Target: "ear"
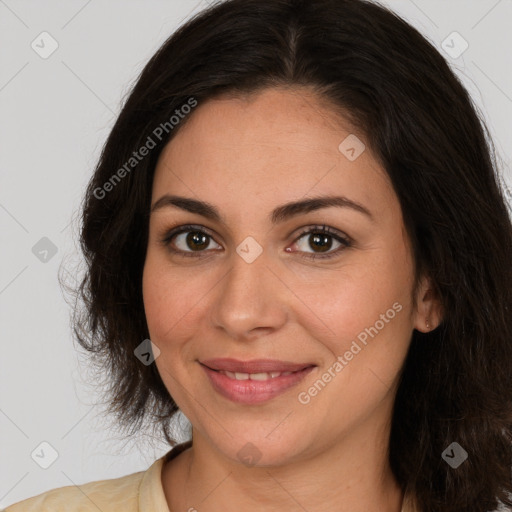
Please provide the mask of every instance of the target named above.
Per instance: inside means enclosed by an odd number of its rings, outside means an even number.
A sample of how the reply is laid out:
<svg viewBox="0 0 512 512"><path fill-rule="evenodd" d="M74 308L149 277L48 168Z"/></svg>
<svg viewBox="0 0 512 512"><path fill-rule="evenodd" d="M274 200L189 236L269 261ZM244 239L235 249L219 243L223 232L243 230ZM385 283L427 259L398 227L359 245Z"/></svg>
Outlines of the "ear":
<svg viewBox="0 0 512 512"><path fill-rule="evenodd" d="M414 312L414 328L421 332L429 332L437 328L443 319L442 306L439 298L435 291L430 278L425 276L421 280L416 295L416 309Z"/></svg>

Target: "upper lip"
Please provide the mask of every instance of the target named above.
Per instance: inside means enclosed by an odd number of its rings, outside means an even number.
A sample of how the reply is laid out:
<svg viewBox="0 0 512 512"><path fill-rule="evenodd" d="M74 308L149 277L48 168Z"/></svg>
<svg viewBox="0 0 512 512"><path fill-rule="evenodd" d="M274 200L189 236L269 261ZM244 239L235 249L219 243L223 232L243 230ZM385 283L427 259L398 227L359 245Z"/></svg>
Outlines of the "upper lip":
<svg viewBox="0 0 512 512"><path fill-rule="evenodd" d="M298 371L302 370L308 367L315 366L313 363L295 363L287 361L264 359L257 359L245 361L228 358L216 358L200 361L200 363L214 370L228 371L238 373L254 373Z"/></svg>

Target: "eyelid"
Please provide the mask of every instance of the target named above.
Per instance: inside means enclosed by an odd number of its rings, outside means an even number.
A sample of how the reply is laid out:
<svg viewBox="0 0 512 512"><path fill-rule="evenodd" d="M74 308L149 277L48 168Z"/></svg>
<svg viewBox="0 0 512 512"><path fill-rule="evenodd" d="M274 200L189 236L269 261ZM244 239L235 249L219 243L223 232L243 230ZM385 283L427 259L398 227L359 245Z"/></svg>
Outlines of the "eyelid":
<svg viewBox="0 0 512 512"><path fill-rule="evenodd" d="M175 236L182 233L190 231L195 231L202 232L214 239L216 235L212 231L205 227L201 225L189 224L181 224L171 228L165 230L165 235L161 239L161 243L168 244L171 239Z"/></svg>
<svg viewBox="0 0 512 512"><path fill-rule="evenodd" d="M337 249L325 253L321 253L298 251L298 256L311 261L318 259L323 260L333 259L340 255L341 252L353 246L354 242L352 238L340 231L324 224L322 225L311 225L304 228L301 231L295 238L293 244L296 244L303 236L315 233L320 233L325 234L335 239L340 245Z"/></svg>
<svg viewBox="0 0 512 512"><path fill-rule="evenodd" d="M343 232L329 226L325 224L313 224L302 228L298 235L295 236L294 243L304 235L314 232L318 232L327 234L346 243L351 244L354 242L352 238L347 235Z"/></svg>
<svg viewBox="0 0 512 512"><path fill-rule="evenodd" d="M189 232L199 232L203 233L215 241L215 236L212 231L205 227L200 225L188 224L180 225L179 225L165 231L165 235L160 238L160 243L172 253L184 256L203 257L206 255L206 251L185 251L177 249L170 249L171 240L178 235Z"/></svg>

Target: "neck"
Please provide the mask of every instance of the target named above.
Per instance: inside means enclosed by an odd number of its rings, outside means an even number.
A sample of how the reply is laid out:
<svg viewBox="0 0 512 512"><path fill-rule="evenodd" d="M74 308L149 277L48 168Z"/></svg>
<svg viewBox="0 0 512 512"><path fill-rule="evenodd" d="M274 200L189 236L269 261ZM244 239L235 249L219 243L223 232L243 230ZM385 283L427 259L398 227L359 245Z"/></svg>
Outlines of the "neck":
<svg viewBox="0 0 512 512"><path fill-rule="evenodd" d="M374 423L358 426L351 435L317 448L299 459L285 464L249 467L227 457L213 447L209 440L194 430L192 447L175 458L164 470L162 478L165 492L171 511L194 511L205 512L222 510L228 512L243 510L250 512L268 512L278 510L294 510L322 512L401 512L403 495L389 467L388 452L389 428L376 428Z"/></svg>

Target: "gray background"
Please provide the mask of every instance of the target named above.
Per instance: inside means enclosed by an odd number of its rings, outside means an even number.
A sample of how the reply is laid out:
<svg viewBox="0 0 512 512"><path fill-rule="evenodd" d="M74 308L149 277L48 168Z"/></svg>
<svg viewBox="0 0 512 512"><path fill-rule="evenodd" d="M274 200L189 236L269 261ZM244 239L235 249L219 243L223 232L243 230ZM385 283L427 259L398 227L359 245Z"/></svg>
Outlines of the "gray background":
<svg viewBox="0 0 512 512"><path fill-rule="evenodd" d="M108 429L95 402L97 398L91 386L85 357L78 352L72 339L68 308L56 279L61 263L72 269L79 258L77 243L77 209L102 145L118 113L121 101L147 60L182 21L209 4L205 1L178 0L42 1L0 0L0 223L1 227L0 314L2 340L0 362L0 508L53 488L120 476L145 469L169 449L162 441L121 443L116 433ZM501 160L504 184L512 190L511 172L512 136L511 124L512 108L512 0L399 0L385 2L422 32L438 47L471 93L489 128ZM49 457L52 451L40 443L47 442L59 453L57 459L45 470L30 455L35 451ZM58 44L57 51L43 59L31 46L33 41L40 53L51 49L52 40L40 34L46 30ZM457 31L470 46L458 57L452 53L463 48L452 32ZM452 45L451 56L443 49Z"/></svg>

